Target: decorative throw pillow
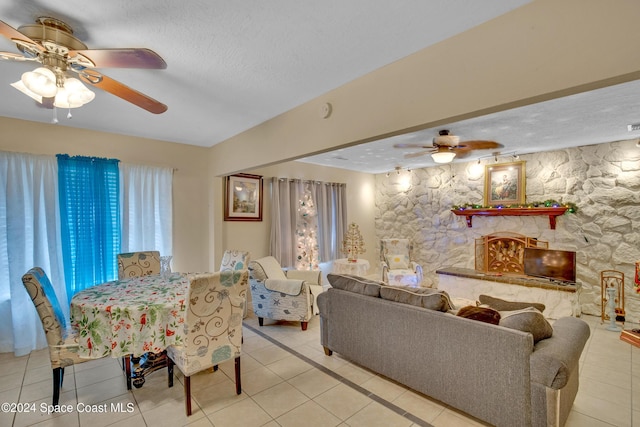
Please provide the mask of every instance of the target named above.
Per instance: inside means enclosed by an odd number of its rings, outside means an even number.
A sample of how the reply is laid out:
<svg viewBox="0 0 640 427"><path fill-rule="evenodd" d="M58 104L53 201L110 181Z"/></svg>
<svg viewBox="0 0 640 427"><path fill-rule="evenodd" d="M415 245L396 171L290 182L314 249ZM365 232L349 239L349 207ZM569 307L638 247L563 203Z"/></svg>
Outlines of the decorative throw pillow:
<svg viewBox="0 0 640 427"><path fill-rule="evenodd" d="M416 306L438 311L445 312L453 308L448 294L442 290L427 288L416 288L405 286L382 286L380 289L380 297L384 299L397 302Z"/></svg>
<svg viewBox="0 0 640 427"><path fill-rule="evenodd" d="M542 313L546 309L545 305L541 303L525 302L516 302L508 301L494 297L486 295L480 295L479 300L480 304L486 305L500 312L505 311L511 311L524 309L529 307L533 307Z"/></svg>
<svg viewBox="0 0 640 427"><path fill-rule="evenodd" d="M358 276L343 274L337 274L329 273L327 278L332 287L347 291L375 297L380 297L380 287L385 283L372 280L369 280Z"/></svg>
<svg viewBox="0 0 640 427"><path fill-rule="evenodd" d="M403 254L387 254L386 259L390 269L404 269L408 268L408 257Z"/></svg>
<svg viewBox="0 0 640 427"><path fill-rule="evenodd" d="M479 321L496 325L500 323L501 316L499 312L490 308L481 307L473 306L465 306L458 310L457 316Z"/></svg>
<svg viewBox="0 0 640 427"><path fill-rule="evenodd" d="M501 313L500 326L519 330L525 332L531 333L533 335L534 343L552 336L553 332L553 328L540 311L532 307L529 307L521 310L511 311L502 311Z"/></svg>

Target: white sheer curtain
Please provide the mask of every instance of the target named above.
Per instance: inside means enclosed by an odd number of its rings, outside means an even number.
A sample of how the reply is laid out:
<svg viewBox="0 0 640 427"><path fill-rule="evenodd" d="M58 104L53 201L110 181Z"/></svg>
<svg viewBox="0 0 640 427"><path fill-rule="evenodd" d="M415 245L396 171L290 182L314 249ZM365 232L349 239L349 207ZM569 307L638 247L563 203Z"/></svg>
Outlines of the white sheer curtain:
<svg viewBox="0 0 640 427"><path fill-rule="evenodd" d="M127 252L157 250L163 255L172 255L172 187L173 169L164 167L155 167L120 163L122 227L121 252Z"/></svg>
<svg viewBox="0 0 640 427"><path fill-rule="evenodd" d="M14 352L16 356L28 354L32 349L45 348L47 345L42 326L31 301L21 281L21 276L34 266L40 266L48 275L59 300L63 302L67 300L64 281L60 240L60 223L58 203L57 174L57 159L52 156L38 156L27 154L0 152L0 320L0 352ZM64 313L68 316L68 307L62 303Z"/></svg>
<svg viewBox="0 0 640 427"><path fill-rule="evenodd" d="M342 184L308 181L273 177L271 181L271 254L278 259L283 267L292 267L296 265L297 250L297 237L295 233L299 216L298 210L306 188L310 189L317 212L318 222L318 234L319 258L320 262L326 262L339 257L341 240L347 223L346 200L346 185Z"/></svg>

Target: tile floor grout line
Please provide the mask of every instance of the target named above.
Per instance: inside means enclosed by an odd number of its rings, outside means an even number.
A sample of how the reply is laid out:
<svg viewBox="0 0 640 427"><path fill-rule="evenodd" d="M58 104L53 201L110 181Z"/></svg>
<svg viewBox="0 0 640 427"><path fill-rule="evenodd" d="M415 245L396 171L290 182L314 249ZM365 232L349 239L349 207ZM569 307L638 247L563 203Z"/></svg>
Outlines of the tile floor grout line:
<svg viewBox="0 0 640 427"><path fill-rule="evenodd" d="M425 427L433 427L432 425L383 398L369 391L339 374L324 366L316 362L304 355L275 339L253 327L243 323L243 326L300 359L358 392L370 398L374 401L379 403L385 407L400 415L415 424Z"/></svg>

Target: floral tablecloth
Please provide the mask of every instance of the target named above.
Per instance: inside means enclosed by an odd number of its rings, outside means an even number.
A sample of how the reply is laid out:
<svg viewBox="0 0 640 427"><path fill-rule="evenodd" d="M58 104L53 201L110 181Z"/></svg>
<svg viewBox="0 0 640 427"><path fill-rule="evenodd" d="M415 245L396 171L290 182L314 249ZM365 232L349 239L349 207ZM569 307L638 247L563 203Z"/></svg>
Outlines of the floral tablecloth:
<svg viewBox="0 0 640 427"><path fill-rule="evenodd" d="M159 353L172 344L181 345L184 339L183 326L186 315L189 280L181 273L173 273L166 277L158 275L131 278L109 282L81 291L73 296L70 309L72 327L79 331L80 357L97 358L106 356L119 357L129 354L139 356L148 352Z"/></svg>

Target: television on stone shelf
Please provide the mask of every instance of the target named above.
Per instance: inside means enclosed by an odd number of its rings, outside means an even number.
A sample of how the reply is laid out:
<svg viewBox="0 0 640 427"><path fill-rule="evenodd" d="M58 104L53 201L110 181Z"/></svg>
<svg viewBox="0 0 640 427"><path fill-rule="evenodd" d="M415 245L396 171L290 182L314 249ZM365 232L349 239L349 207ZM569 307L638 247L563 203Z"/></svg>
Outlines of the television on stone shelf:
<svg viewBox="0 0 640 427"><path fill-rule="evenodd" d="M560 250L554 250L538 248L525 248L524 253L524 273L529 276L545 278L562 282L566 282L575 283L576 277L576 252Z"/></svg>

